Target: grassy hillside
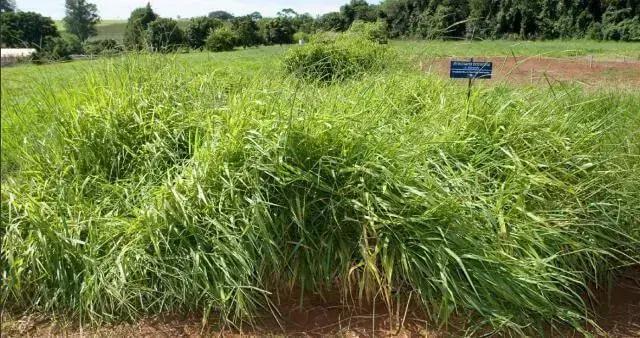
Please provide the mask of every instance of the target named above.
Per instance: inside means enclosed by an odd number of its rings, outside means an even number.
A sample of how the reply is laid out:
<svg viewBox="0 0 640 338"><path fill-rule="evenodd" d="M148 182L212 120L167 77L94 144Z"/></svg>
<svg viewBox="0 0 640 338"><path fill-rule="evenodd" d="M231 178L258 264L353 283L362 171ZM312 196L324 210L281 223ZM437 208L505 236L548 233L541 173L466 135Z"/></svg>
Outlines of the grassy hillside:
<svg viewBox="0 0 640 338"><path fill-rule="evenodd" d="M212 54L138 55L38 67L30 66L3 69L1 82L2 154L2 297L10 311L36 311L98 323L134 319L155 313L197 313L237 326L272 311L278 295L294 290L301 299L317 293L341 295L346 307L377 299L402 312L409 297L440 325L455 322L472 332L536 333L568 327L583 329L593 318L589 296L594 288L606 288L620 270L640 262L640 94L633 90L586 91L569 83L548 88L476 85L468 101L465 85L420 73L411 61L419 53L441 53L448 45L435 42L434 47L396 42L384 69L328 85L299 80L282 70L282 54L291 48L267 47ZM550 50L552 43L534 44L523 51ZM556 51L564 50L564 43L556 43ZM485 53L486 44L473 44Z"/></svg>
<svg viewBox="0 0 640 338"><path fill-rule="evenodd" d="M102 20L97 26L97 36L91 38L92 40L101 39L114 39L118 41L122 41L127 21L125 20ZM188 25L189 20L178 20L179 27L185 30ZM64 26L61 21L57 21L56 24L60 30L64 30Z"/></svg>

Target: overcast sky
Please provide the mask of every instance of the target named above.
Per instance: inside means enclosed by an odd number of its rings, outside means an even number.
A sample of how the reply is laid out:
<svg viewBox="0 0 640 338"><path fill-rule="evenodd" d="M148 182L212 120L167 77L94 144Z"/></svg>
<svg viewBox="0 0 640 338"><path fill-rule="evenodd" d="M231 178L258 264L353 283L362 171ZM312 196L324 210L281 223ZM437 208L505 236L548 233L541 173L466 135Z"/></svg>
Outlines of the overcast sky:
<svg viewBox="0 0 640 338"><path fill-rule="evenodd" d="M340 6L348 2L350 0L309 0L305 1L283 0L88 0L97 5L100 16L104 19L126 19L134 8L144 6L149 1L156 12L162 16L175 18L180 16L185 18L204 15L215 10L224 10L236 15L248 14L257 10L265 16L273 16L283 8L292 8L300 13L307 12L316 15L338 10ZM64 0L16 0L18 9L24 11L34 11L46 16L50 16L56 19L61 19L64 15ZM378 0L373 0L369 3L378 3Z"/></svg>

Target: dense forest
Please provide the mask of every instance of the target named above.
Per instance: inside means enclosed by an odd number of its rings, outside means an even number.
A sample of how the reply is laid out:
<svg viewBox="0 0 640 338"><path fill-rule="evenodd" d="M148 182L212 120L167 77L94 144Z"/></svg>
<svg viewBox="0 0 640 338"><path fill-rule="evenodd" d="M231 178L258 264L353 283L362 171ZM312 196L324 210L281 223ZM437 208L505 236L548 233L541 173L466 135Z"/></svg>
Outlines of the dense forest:
<svg viewBox="0 0 640 338"><path fill-rule="evenodd" d="M343 6L339 12L324 15L319 21L344 29L355 19L367 21L383 19L387 24L391 37L413 37L433 39L458 39L465 38L494 39L503 38L526 39L585 38L611 40L640 41L640 0L387 0L378 5L369 5L363 0L352 0L350 4Z"/></svg>

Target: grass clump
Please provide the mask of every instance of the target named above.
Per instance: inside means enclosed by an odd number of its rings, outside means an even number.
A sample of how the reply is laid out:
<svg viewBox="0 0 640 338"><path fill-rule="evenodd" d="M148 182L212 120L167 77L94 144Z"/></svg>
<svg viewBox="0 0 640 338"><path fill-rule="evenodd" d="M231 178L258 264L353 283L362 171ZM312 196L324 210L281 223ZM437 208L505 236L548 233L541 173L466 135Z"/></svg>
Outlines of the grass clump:
<svg viewBox="0 0 640 338"><path fill-rule="evenodd" d="M237 326L270 309L278 291L296 289L308 294L338 292L347 305L353 300L370 301L376 297L391 305L411 293L432 319L443 326L460 316L471 330L488 328L496 332L525 334L553 327L583 328L592 317L588 299L592 285L605 286L619 269L640 261L640 149L637 93L586 94L574 89L475 89L467 107L466 89L405 70L362 74L360 78L322 86L288 80L287 74L274 74L268 65L251 69L220 64L220 60L203 61L202 70L164 56L132 56L96 62L78 81L78 85L50 97L48 82L34 83L28 99L11 101L3 94L3 169L8 162L11 169L2 172L2 299L10 309L63 314L96 322L136 319L148 314L197 311ZM46 121L33 117L48 112Z"/></svg>
<svg viewBox="0 0 640 338"><path fill-rule="evenodd" d="M364 33L356 32L350 32L344 34L322 33L311 38L311 42L303 46L293 48L287 52L284 58L284 67L286 71L302 79L321 82L335 82L350 78L366 72L376 72L384 68L389 57L389 50L378 43L369 39Z"/></svg>
<svg viewBox="0 0 640 338"><path fill-rule="evenodd" d="M346 34L357 34L361 35L374 42L381 44L387 44L389 36L387 27L386 23L382 21L372 22L367 22L359 20L355 20L352 24Z"/></svg>

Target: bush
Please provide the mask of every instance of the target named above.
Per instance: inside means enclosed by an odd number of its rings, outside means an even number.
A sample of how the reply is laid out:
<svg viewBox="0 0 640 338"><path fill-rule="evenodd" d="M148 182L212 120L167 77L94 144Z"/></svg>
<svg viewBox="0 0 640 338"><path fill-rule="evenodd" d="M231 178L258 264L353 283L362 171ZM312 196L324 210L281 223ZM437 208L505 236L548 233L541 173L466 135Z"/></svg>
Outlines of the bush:
<svg viewBox="0 0 640 338"><path fill-rule="evenodd" d="M388 34L387 27L385 23L381 21L375 22L374 23L358 20L353 22L353 23L347 32L348 33L361 35L374 42L381 44L388 44Z"/></svg>
<svg viewBox="0 0 640 338"><path fill-rule="evenodd" d="M352 33L336 35L322 34L314 39L307 45L289 50L284 59L284 66L287 71L307 80L330 82L342 80L366 71L373 71L381 69L384 65L388 50L384 47L370 40L361 34Z"/></svg>
<svg viewBox="0 0 640 338"><path fill-rule="evenodd" d="M117 41L113 39L104 39L100 40L89 41L85 42L84 47L85 54L94 55L110 55L119 53L123 50L123 46L119 45Z"/></svg>
<svg viewBox="0 0 640 338"><path fill-rule="evenodd" d="M236 36L228 27L224 27L219 29L212 32L207 39L205 45L207 50L214 52L229 51L233 50L235 46L236 42Z"/></svg>
<svg viewBox="0 0 640 338"><path fill-rule="evenodd" d="M342 33L332 32L333 31L329 31L327 32L321 32L310 36L309 38L309 42L313 43L322 44L330 44L335 43L336 39L340 36L342 35Z"/></svg>
<svg viewBox="0 0 640 338"><path fill-rule="evenodd" d="M303 32L297 32L293 35L293 39L296 43L302 40L305 42L309 42L310 40L310 34Z"/></svg>
<svg viewBox="0 0 640 338"><path fill-rule="evenodd" d="M176 50L185 43L184 33L178 26L177 21L167 18L162 18L150 23L147 32L149 45L156 51L165 52L175 51Z"/></svg>
<svg viewBox="0 0 640 338"><path fill-rule="evenodd" d="M63 33L58 37L50 37L46 39L43 46L34 56L34 62L41 63L56 61L69 60L71 55L76 54L82 54L83 50L82 43L78 37L69 33Z"/></svg>

